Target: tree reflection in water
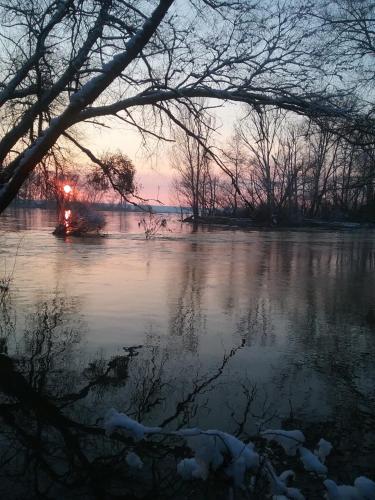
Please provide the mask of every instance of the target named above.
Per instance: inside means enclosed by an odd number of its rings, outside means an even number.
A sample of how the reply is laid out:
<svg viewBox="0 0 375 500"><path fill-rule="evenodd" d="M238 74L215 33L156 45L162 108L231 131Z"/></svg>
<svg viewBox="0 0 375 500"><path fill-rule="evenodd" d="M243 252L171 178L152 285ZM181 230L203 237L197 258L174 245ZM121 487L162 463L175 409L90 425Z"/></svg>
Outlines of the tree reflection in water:
<svg viewBox="0 0 375 500"><path fill-rule="evenodd" d="M188 370L180 377L169 350L156 346L131 346L108 358L98 355L90 359L83 343L85 327L74 302L58 296L49 301L40 303L28 318L24 330L19 332L10 294L1 306L0 401L1 435L0 452L0 496L8 498L87 498L189 498L193 495L203 499L226 498L232 485L224 474L217 473L206 482L183 483L176 475L176 462L191 455L181 439L162 436L137 443L120 433L106 435L103 426L103 416L108 409L115 407L138 421L168 429L175 429L194 424L200 411L208 411L218 390L223 412L228 411L231 421L229 432L247 442L251 434L250 421L268 427L277 410L262 397L263 405L256 402L257 391L249 380L239 378L230 386L226 373L230 361L250 338L243 337L238 347L233 348L214 369L203 375L198 371ZM347 469L345 473L342 452L332 459L342 470L334 472L341 481L351 482L346 473L352 466L345 456ZM141 472L127 465L126 457L131 450L142 456L145 466ZM302 484L314 493L308 498L322 498L321 480L310 485ZM255 306L254 315L244 318L246 332L254 322L259 332L258 310ZM254 497L240 493L239 498L265 498L262 482ZM233 393L233 399L222 402L225 383ZM370 443L360 451L369 457L375 455ZM369 474L369 463L355 469L355 473ZM314 433L314 443L323 435L326 430L321 427ZM289 426L304 425L291 414ZM350 386L350 374L344 372L343 379ZM374 415L366 414L366 422L374 421ZM242 336L244 326L240 321L239 330Z"/></svg>
<svg viewBox="0 0 375 500"><path fill-rule="evenodd" d="M27 320L26 327L22 333L15 333L15 323L9 320L14 314L10 299L1 311L2 343L0 358L0 415L2 420L0 454L0 492L2 497L24 498L26 494L30 498L71 498L78 496L92 498L176 498L179 494L185 499L182 482L173 480L171 469L176 470L176 458L186 456L186 450L180 442L166 442L165 438L155 442L146 441L136 444L137 450L149 463L149 473L141 475L126 465L126 453L134 449L136 443L120 434L106 436L102 423L103 412L115 403L119 409L142 421L153 421L160 409L163 417L158 420L161 427L178 428L188 422L197 411L200 395L207 396L238 349L233 349L211 373L196 378L180 392L180 399L171 401L169 395L177 392L166 374L165 366L169 360L166 353L157 348L148 349L138 346L124 348L121 354L105 360L102 356L87 362L82 347L82 331L84 326L72 304L60 296L49 301L38 304L35 311ZM249 397L243 419L247 416L251 402Z"/></svg>

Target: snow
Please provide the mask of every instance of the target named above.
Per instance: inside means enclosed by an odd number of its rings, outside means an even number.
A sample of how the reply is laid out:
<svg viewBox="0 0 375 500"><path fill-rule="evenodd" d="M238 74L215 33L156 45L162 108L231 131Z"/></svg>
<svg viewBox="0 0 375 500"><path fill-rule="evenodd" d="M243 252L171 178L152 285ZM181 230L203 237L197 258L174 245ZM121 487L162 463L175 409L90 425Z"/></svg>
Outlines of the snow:
<svg viewBox="0 0 375 500"><path fill-rule="evenodd" d="M179 434L185 438L188 446L194 452L196 461L200 464L204 464L205 469L212 468L214 471L224 463L224 457L229 455L231 459L225 471L228 476L233 478L235 484L239 485L243 484L245 474L248 469L255 468L259 465L259 456L254 450L254 446L252 443L246 444L235 437L224 432L216 430L198 431L197 434L197 429L191 430L187 429Z"/></svg>
<svg viewBox="0 0 375 500"><path fill-rule="evenodd" d="M290 478L294 479L295 478L295 474L294 471L290 470L286 470L279 475L279 480L285 484L288 484L288 482Z"/></svg>
<svg viewBox="0 0 375 500"><path fill-rule="evenodd" d="M375 482L371 480L364 476L359 476L354 482L354 486L348 485L337 485L333 480L327 479L323 483L327 490L327 495L329 500L375 500Z"/></svg>
<svg viewBox="0 0 375 500"><path fill-rule="evenodd" d="M294 471L290 470L285 471L278 476L278 478L271 464L268 461L267 468L268 474L271 486L271 492L273 500L280 500L289 499L304 500L304 497L298 488L287 487L288 480L295 477Z"/></svg>
<svg viewBox="0 0 375 500"><path fill-rule="evenodd" d="M84 104L87 99L90 98L90 94L97 89L101 91L102 87L103 75L109 74L113 72L118 73L118 68L121 68L127 55L128 50L132 48L136 42L134 41L137 34L133 37L126 43L126 50L117 54L109 61L102 66L101 73L89 80L76 92L70 96L70 103L74 105L75 104Z"/></svg>
<svg viewBox="0 0 375 500"><path fill-rule="evenodd" d="M286 500L290 499L299 500L305 500L305 496L301 493L299 489L295 488L286 488L285 495L273 495L272 499L275 500Z"/></svg>
<svg viewBox="0 0 375 500"><path fill-rule="evenodd" d="M133 452L129 452L126 457L126 462L129 466L130 467L137 469L142 469L143 467L143 462L137 454Z"/></svg>
<svg viewBox="0 0 375 500"><path fill-rule="evenodd" d="M194 458L186 458L179 462L177 466L177 472L184 480L201 479L206 480L208 476L208 469L204 463L199 461Z"/></svg>
<svg viewBox="0 0 375 500"><path fill-rule="evenodd" d="M326 458L330 453L331 452L333 447L331 443L322 438L318 441L318 446L316 450L315 449L315 454L324 465Z"/></svg>
<svg viewBox="0 0 375 500"><path fill-rule="evenodd" d="M202 430L198 428L189 428L176 431L165 431L157 427L147 427L125 414L112 409L107 412L104 421L104 427L108 435L119 428L136 441L157 433L182 437L195 456L183 459L177 465L177 473L183 480L207 480L210 470L216 470L225 463L225 473L232 478L235 486L240 487L244 486L246 472L250 470L257 470L261 462L259 454L255 451L253 443L245 443L234 436L218 430ZM327 475L326 458L332 450L332 444L324 439L320 439L314 453L303 446L305 438L302 432L298 430L287 431L283 430L267 430L260 433L263 438L278 443L288 455L293 456L299 451L300 459L306 471L325 476ZM355 480L354 485L338 485L332 480L326 479L323 483L327 491L326 496L327 500L375 500L375 482L365 476L360 476ZM293 470L286 470L278 476L266 455L262 460L265 473L268 477L270 486L270 494L273 500L304 500L304 496L299 489L287 486L289 479L295 477ZM141 459L135 452L129 452L126 456L126 462L128 466L140 470L144 466Z"/></svg>
<svg viewBox="0 0 375 500"><path fill-rule="evenodd" d="M261 433L262 437L270 441L276 442L281 446L282 446L287 455L291 456L295 456L297 451L301 445L305 442L305 437L300 430L293 430L289 431L281 430L266 430Z"/></svg>
<svg viewBox="0 0 375 500"><path fill-rule="evenodd" d="M28 162L28 161L34 153L35 149L37 149L40 145L44 139L44 133L36 139L28 148L23 154L21 161L22 166L23 165Z"/></svg>
<svg viewBox="0 0 375 500"><path fill-rule="evenodd" d="M192 436L187 437L186 440L188 445L195 454L195 456L212 468L214 470L221 466L224 460L223 454L221 452L220 447L217 442L217 438L204 434L200 433ZM219 444L220 446L221 440Z"/></svg>
<svg viewBox="0 0 375 500"><path fill-rule="evenodd" d="M369 500L375 500L375 482L364 476L359 476L354 482L354 484L357 489L362 495L364 499Z"/></svg>
<svg viewBox="0 0 375 500"><path fill-rule="evenodd" d="M291 476L294 477L293 471L286 471L278 477L275 475L271 475L269 476L271 483L271 491L273 495L272 499L279 499L277 500L285 499L289 499L304 500L304 497L298 488L287 487L287 481Z"/></svg>
<svg viewBox="0 0 375 500"><path fill-rule="evenodd" d="M49 128L50 127L56 126L59 122L61 120L57 117L54 117L56 118L51 119L49 124Z"/></svg>
<svg viewBox="0 0 375 500"><path fill-rule="evenodd" d="M235 485L242 485L246 471L259 466L259 455L255 452L253 443L246 444L230 434L216 430L184 429L184 430L171 432L170 434L182 437L186 440L188 446L195 454L194 458L181 460L178 465L178 473L185 479L199 478L206 479L210 468L215 470L224 463L224 458L229 456L230 461L226 469L227 475L233 478ZM107 413L104 420L104 427L108 435L119 428L135 440L142 440L148 435L163 432L159 427L147 427L126 415L111 408ZM134 453L128 459L138 467L142 462Z"/></svg>
<svg viewBox="0 0 375 500"><path fill-rule="evenodd" d="M98 86L99 82L99 77L95 77L85 83L79 90L70 96L70 103L74 105L75 104L84 104L91 92L95 90Z"/></svg>
<svg viewBox="0 0 375 500"><path fill-rule="evenodd" d="M157 427L147 427L132 419L125 414L117 412L115 409L110 409L107 413L104 420L104 427L107 434L111 434L117 429L121 429L126 432L126 434L133 438L135 440L139 440L144 439L145 435L158 433L162 430Z"/></svg>
<svg viewBox="0 0 375 500"><path fill-rule="evenodd" d="M342 485L338 486L333 480L326 479L323 483L327 490L327 495L329 500L363 500L363 497L356 488L352 486Z"/></svg>
<svg viewBox="0 0 375 500"><path fill-rule="evenodd" d="M303 494L301 493L299 489L295 488L287 488L286 494L287 498L297 500L304 500L305 498Z"/></svg>
<svg viewBox="0 0 375 500"><path fill-rule="evenodd" d="M321 475L327 475L327 467L320 461L318 457L305 447L300 447L299 451L301 460L304 466L305 470Z"/></svg>

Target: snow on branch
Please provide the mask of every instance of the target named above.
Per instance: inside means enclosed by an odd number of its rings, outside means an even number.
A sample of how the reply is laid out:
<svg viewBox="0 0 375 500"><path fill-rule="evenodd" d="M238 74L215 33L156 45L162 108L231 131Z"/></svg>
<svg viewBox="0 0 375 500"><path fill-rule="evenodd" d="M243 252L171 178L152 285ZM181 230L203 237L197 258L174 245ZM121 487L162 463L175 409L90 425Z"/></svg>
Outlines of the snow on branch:
<svg viewBox="0 0 375 500"><path fill-rule="evenodd" d="M178 438L184 440L192 456L184 458L177 463L176 472L185 481L201 480L205 481L209 478L211 473L216 473L221 470L227 478L231 479L233 487L251 492L255 491L257 478L262 477L267 480L269 493L274 500L294 499L301 500L305 498L300 489L288 486L289 481L295 478L295 473L291 470L284 471L278 475L272 462L269 445L258 451L252 442L244 442L232 435L219 430L203 430L199 428L187 428L174 431L170 431L157 427L148 427L134 420L125 414L112 409L107 414L104 420L104 427L107 434L120 430L136 441L144 440L156 435L162 436L165 445L165 437ZM306 436L299 430L270 429L260 433L260 437L269 442L274 442L281 446L287 455L294 456L298 453L305 470L310 474L324 479L323 483L327 492L327 498L331 500L359 499L368 500L375 500L375 482L364 476L358 477L354 482L354 486L338 485L331 479L327 479L328 471L325 460L332 450L332 444L321 438L314 453L304 446ZM126 461L129 466L140 469L145 465L142 460L135 452L131 452L126 455Z"/></svg>

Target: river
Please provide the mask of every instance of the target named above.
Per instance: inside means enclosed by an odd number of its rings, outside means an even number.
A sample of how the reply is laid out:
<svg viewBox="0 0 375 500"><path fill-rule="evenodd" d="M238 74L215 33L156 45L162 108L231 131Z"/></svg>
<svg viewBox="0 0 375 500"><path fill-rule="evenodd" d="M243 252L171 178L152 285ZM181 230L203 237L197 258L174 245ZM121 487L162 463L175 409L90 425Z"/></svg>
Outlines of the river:
<svg viewBox="0 0 375 500"><path fill-rule="evenodd" d="M346 436L356 434L356 446L364 442L366 431L365 419L358 430L359 419L375 413L375 232L366 230L346 231L249 231L214 227L202 228L194 232L190 225L178 223L178 215L168 215L168 226L148 241L138 223L141 215L136 213L106 212L106 236L62 239L51 235L56 220L54 211L36 209L9 210L0 220L0 272L12 274L11 292L12 306L17 318L11 352L26 329L35 308L54 299L61 300L80 333L79 363L86 364L94 357L112 358L122 352L124 347L143 346L138 352L157 354L160 377L167 381L161 389L163 404L156 406L151 420L160 419L172 412L175 402L197 386L196 381L216 377L197 397L195 406L184 417L187 422L230 431L242 413L250 388L256 392L248 424L251 431L263 425L279 425L288 418L299 419L304 426L324 425ZM106 404L125 408L125 392L103 402L103 412ZM138 371L150 370L151 356L143 354L145 365L138 364ZM358 449L358 460L369 460L369 454L362 458Z"/></svg>

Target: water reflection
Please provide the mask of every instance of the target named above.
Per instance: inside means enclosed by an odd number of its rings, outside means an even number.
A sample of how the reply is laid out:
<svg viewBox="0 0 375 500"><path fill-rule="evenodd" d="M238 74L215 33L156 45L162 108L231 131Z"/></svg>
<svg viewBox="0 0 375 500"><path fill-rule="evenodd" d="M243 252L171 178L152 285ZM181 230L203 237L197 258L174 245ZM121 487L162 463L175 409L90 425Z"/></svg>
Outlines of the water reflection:
<svg viewBox="0 0 375 500"><path fill-rule="evenodd" d="M197 352L199 345L199 339L207 333L207 316L202 309L203 303L203 295L205 290L208 271L204 261L200 257L201 250L196 242L185 242L181 251L181 257L178 265L170 277L171 282L168 286L169 292L169 315L170 319L169 328L169 334L173 337L181 337L183 348L191 352Z"/></svg>
<svg viewBox="0 0 375 500"><path fill-rule="evenodd" d="M146 476L140 489L124 458L136 445L121 435L107 437L102 425L104 412L114 406L141 421L174 428L191 423L204 406L207 395L215 390L215 385L222 377L227 365L236 354L237 348L224 357L217 368L205 374L196 369L196 375L176 377L173 373L175 368L168 349L159 347L133 346L124 347L115 355L106 358L99 354L93 357L88 356L82 343L85 326L76 301L60 295L35 305L33 313L28 316L24 327L18 325L15 339L13 327L5 333L6 347L0 355L0 417L2 422L0 446L0 492L3 497L22 498L71 498L76 495L85 498L113 498L121 491L121 497L134 498L136 491L141 497L174 498L172 492L177 485L164 484L163 476L168 477L176 464L152 462L156 482ZM165 454L166 445L141 443L141 450L148 461L161 460ZM12 305L9 300L5 305L10 316ZM186 453L180 445L176 453Z"/></svg>

